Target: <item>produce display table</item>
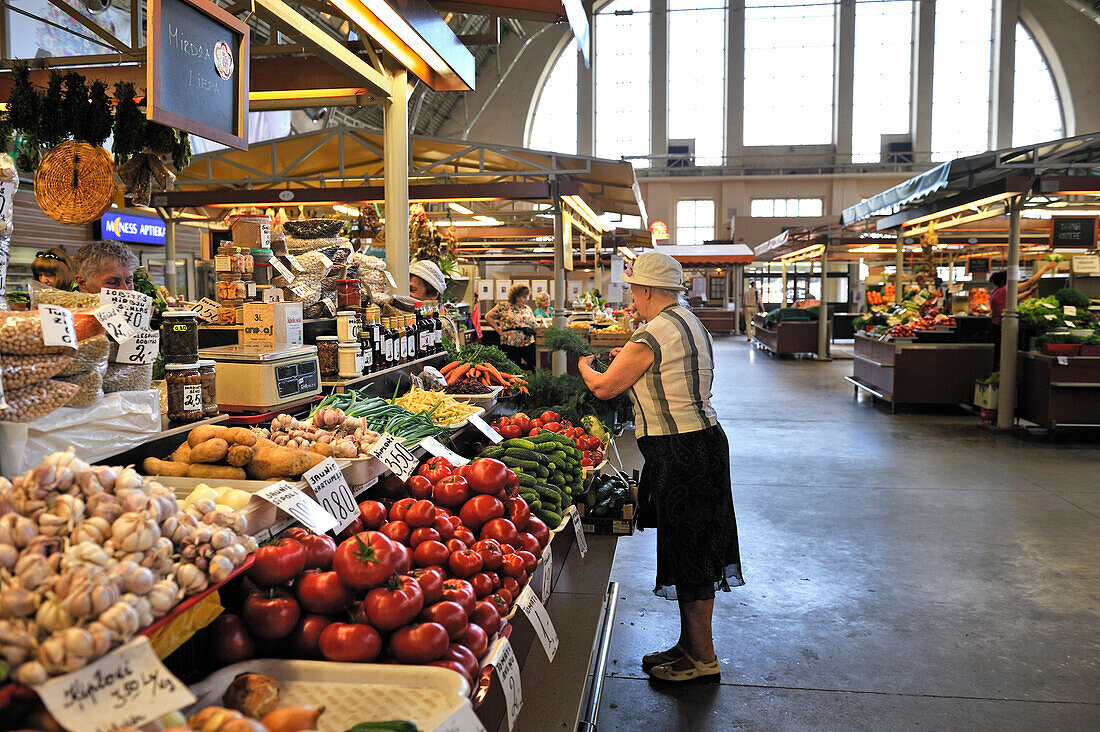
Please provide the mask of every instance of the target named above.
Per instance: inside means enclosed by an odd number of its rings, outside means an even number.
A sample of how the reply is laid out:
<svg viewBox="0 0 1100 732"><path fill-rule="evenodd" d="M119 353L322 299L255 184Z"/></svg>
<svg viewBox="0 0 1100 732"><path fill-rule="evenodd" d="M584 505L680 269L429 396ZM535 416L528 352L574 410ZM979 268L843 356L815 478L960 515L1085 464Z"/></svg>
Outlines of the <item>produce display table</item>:
<svg viewBox="0 0 1100 732"><path fill-rule="evenodd" d="M1019 352L1018 357L1019 381L1017 407L1017 417L1051 430L1061 426L1100 426L1100 357L1063 357L1049 356L1034 352Z"/></svg>
<svg viewBox="0 0 1100 732"><path fill-rule="evenodd" d="M365 375L343 379L322 379L321 384L323 391L327 393L343 393L350 389L372 384L383 385L388 385L390 393L385 396L391 396L393 388L401 377L422 371L425 366L433 366L438 367L446 364L447 360L445 353L439 353L426 356Z"/></svg>
<svg viewBox="0 0 1100 732"><path fill-rule="evenodd" d="M753 321L754 325L753 342L775 356L783 356L803 354L816 354L818 350L818 321L782 321L770 328L765 325L765 315L756 314Z"/></svg>
<svg viewBox="0 0 1100 732"><path fill-rule="evenodd" d="M901 403L920 404L969 404L972 400L975 380L987 378L994 368L994 345L987 343L916 343L906 340L882 341L857 332L854 341L853 375L846 378L857 391L863 390L894 405Z"/></svg>
<svg viewBox="0 0 1100 732"><path fill-rule="evenodd" d="M732 308L693 308L692 313L697 316L708 331L713 334L728 334L737 332L737 311Z"/></svg>

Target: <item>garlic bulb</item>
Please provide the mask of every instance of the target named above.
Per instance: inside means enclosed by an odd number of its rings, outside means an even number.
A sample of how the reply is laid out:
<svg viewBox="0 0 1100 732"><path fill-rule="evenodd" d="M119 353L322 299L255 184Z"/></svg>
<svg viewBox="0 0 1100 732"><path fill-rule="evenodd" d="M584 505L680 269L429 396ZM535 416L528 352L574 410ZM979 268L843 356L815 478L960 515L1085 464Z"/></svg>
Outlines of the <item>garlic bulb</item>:
<svg viewBox="0 0 1100 732"><path fill-rule="evenodd" d="M100 493L90 497L87 502L86 507L86 511L90 516L103 519L110 523L117 519L123 512L117 497L112 494L106 493Z"/></svg>
<svg viewBox="0 0 1100 732"><path fill-rule="evenodd" d="M111 524L107 519L99 516L92 516L74 527L73 531L70 538L74 543L91 542L101 546L110 536Z"/></svg>
<svg viewBox="0 0 1100 732"><path fill-rule="evenodd" d="M16 563L14 571L19 584L26 589L31 590L37 589L49 579L52 573L48 558L40 554L23 554Z"/></svg>
<svg viewBox="0 0 1100 732"><path fill-rule="evenodd" d="M231 559L223 555L218 554L209 560L208 569L210 580L216 583L227 579L234 569L234 565Z"/></svg>
<svg viewBox="0 0 1100 732"><path fill-rule="evenodd" d="M111 558L103 548L102 545L91 541L86 541L71 546L66 552L67 555L86 563L102 567L106 567Z"/></svg>
<svg viewBox="0 0 1100 732"><path fill-rule="evenodd" d="M106 466L93 466L92 469L96 476L99 482L105 490L111 490L114 488L119 472L117 468Z"/></svg>
<svg viewBox="0 0 1100 732"><path fill-rule="evenodd" d="M140 596L148 593L154 584L155 578L152 570L146 567L139 566L135 568L124 577L123 589Z"/></svg>
<svg viewBox="0 0 1100 732"><path fill-rule="evenodd" d="M81 499L68 495L61 495L54 499L48 506L48 510L38 516L39 533L48 536L69 535L75 525L84 519L84 504Z"/></svg>
<svg viewBox="0 0 1100 732"><path fill-rule="evenodd" d="M225 528L221 528L212 532L210 540L211 546L217 551L229 546L234 545L236 541L236 533L230 529Z"/></svg>
<svg viewBox="0 0 1100 732"><path fill-rule="evenodd" d="M14 568L19 556L19 551L12 543L0 543L0 568L10 571Z"/></svg>
<svg viewBox="0 0 1100 732"><path fill-rule="evenodd" d="M41 603L41 595L14 584L0 592L0 618L10 619L30 617L36 613Z"/></svg>
<svg viewBox="0 0 1100 732"><path fill-rule="evenodd" d="M74 619L62 606L61 601L55 598L50 598L43 602L36 613L35 620L39 627L50 632L61 630L74 625Z"/></svg>
<svg viewBox="0 0 1100 732"><path fill-rule="evenodd" d="M208 585L208 580L207 576L203 571L193 564L181 564L176 564L175 578L185 596L190 596L205 589Z"/></svg>
<svg viewBox="0 0 1100 732"><path fill-rule="evenodd" d="M129 640L140 628L140 617L136 609L126 602L119 600L109 607L99 618L99 622L123 641Z"/></svg>
<svg viewBox="0 0 1100 732"><path fill-rule="evenodd" d="M18 548L26 547L38 534L36 522L24 516L13 513L0 517L0 542L11 544Z"/></svg>
<svg viewBox="0 0 1100 732"><path fill-rule="evenodd" d="M98 657L103 655L110 651L113 645L114 640L112 632L100 622L94 621L87 626L87 630L91 635L93 642L93 656Z"/></svg>
<svg viewBox="0 0 1100 732"><path fill-rule="evenodd" d="M147 518L142 513L130 512L121 515L112 525L112 539L121 551L127 552L144 551L152 546L160 536L159 528L155 522Z"/></svg>
<svg viewBox="0 0 1100 732"><path fill-rule="evenodd" d="M0 655L9 666L13 667L23 663L37 653L37 642L38 630L33 621L19 620L0 620Z"/></svg>
<svg viewBox="0 0 1100 732"><path fill-rule="evenodd" d="M44 683L48 678L48 674L44 666L39 661L30 661L19 666L15 671L13 675L13 679L18 682L28 686L32 686Z"/></svg>

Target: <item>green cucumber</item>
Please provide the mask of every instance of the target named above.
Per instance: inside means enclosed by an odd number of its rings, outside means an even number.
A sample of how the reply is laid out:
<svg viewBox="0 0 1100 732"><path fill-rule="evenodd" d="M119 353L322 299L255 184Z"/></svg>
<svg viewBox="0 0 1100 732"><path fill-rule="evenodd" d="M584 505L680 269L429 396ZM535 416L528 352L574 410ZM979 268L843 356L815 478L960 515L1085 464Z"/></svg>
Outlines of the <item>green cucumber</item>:
<svg viewBox="0 0 1100 732"><path fill-rule="evenodd" d="M521 471L514 471L516 473L519 484L522 487L534 487L536 480L535 476L534 476L529 473Z"/></svg>
<svg viewBox="0 0 1100 732"><path fill-rule="evenodd" d="M505 451L505 455L519 459L531 461L541 464L542 462L539 458L541 457L546 458L541 454L529 449L514 447L508 447Z"/></svg>
<svg viewBox="0 0 1100 732"><path fill-rule="evenodd" d="M544 479L549 476L550 472L547 467L537 464L536 464L532 470L538 478Z"/></svg>
<svg viewBox="0 0 1100 732"><path fill-rule="evenodd" d="M534 443L529 440L520 438L513 438L507 440L502 443L505 448L519 448L533 451L535 446Z"/></svg>
<svg viewBox="0 0 1100 732"><path fill-rule="evenodd" d="M505 455L503 459L504 464L509 468L518 469L525 471L534 471L537 475L538 469L545 470L537 462L528 460L519 459L511 456Z"/></svg>
<svg viewBox="0 0 1100 732"><path fill-rule="evenodd" d="M538 509L532 509L532 512L552 530L557 528L561 524L562 520L561 514L540 508Z"/></svg>

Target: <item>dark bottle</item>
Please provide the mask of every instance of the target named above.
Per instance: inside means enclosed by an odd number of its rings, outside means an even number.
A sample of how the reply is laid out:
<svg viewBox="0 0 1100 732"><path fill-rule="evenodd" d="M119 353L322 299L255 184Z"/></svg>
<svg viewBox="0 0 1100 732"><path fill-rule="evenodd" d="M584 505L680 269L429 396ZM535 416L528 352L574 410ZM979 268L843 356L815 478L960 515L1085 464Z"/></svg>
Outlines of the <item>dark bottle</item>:
<svg viewBox="0 0 1100 732"><path fill-rule="evenodd" d="M364 327L361 328L359 335L359 341L363 357L363 375L372 373L375 369L375 350L374 345L371 339L371 330L368 323L364 323Z"/></svg>
<svg viewBox="0 0 1100 732"><path fill-rule="evenodd" d="M388 368L393 365L394 345L394 338L389 318L381 318L382 336L382 360L383 368Z"/></svg>

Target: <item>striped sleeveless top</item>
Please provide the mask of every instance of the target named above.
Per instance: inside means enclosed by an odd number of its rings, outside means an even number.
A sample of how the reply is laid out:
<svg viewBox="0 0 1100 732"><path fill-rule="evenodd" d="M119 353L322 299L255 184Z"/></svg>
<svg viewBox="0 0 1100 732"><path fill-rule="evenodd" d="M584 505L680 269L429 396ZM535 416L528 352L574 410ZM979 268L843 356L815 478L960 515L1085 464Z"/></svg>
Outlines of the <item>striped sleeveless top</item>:
<svg viewBox="0 0 1100 732"><path fill-rule="evenodd" d="M636 436L646 436L680 434L703 430L718 424L716 414L710 403L714 364L712 340L709 333L697 317L687 308L677 305L663 311L652 320L636 330L629 340L647 345L654 353L653 364L629 391L635 412Z"/></svg>

